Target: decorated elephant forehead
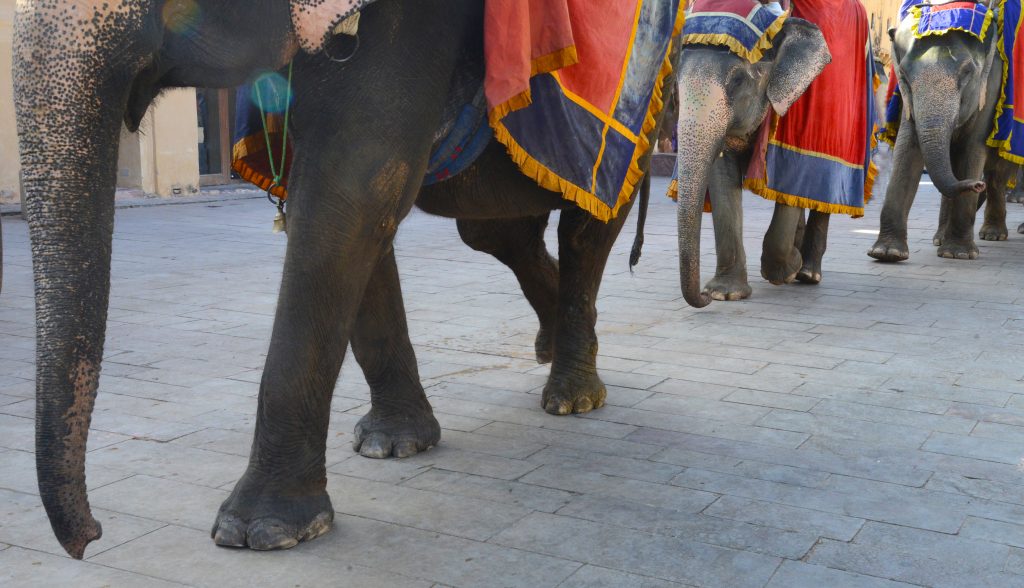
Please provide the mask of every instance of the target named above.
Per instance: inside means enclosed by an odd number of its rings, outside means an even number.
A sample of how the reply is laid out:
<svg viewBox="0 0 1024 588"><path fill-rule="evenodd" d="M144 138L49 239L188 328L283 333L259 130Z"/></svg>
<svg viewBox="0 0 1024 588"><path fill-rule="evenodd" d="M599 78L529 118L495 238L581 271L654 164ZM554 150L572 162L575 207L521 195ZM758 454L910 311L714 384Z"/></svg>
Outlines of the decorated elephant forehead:
<svg viewBox="0 0 1024 588"><path fill-rule="evenodd" d="M291 13L293 26L300 45L304 50L310 53L315 53L322 50L331 32L340 22L376 0L291 0Z"/></svg>
<svg viewBox="0 0 1024 588"><path fill-rule="evenodd" d="M952 1L941 3L918 0L905 0L901 6L900 15L901 23L908 23L915 37L922 38L926 36L943 35L953 31L963 32L984 42L996 11L989 9L984 3Z"/></svg>
<svg viewBox="0 0 1024 588"><path fill-rule="evenodd" d="M774 37L781 30L786 18L786 14L775 11L755 0L695 0L688 10L682 38L682 45L717 45L727 47L736 54L752 63L760 62L765 51L771 48Z"/></svg>

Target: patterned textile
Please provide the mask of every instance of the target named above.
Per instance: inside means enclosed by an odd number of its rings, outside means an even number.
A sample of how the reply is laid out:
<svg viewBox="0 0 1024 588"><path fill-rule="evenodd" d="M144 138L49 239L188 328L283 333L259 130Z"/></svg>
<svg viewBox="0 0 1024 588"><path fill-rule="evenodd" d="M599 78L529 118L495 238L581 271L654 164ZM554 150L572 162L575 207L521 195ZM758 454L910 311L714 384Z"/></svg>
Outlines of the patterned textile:
<svg viewBox="0 0 1024 588"><path fill-rule="evenodd" d="M983 4L972 2L949 2L942 4L929 4L922 0L905 0L900 9L900 19L911 18L914 33L917 38L932 35L941 35L953 30L964 32L984 41L994 14Z"/></svg>
<svg viewBox="0 0 1024 588"><path fill-rule="evenodd" d="M874 97L876 79L866 11L858 0L794 0L793 16L810 21L821 29L832 55L831 62L783 117L776 118L764 150L755 156L744 183L745 187L762 197L789 205L829 213L862 217L865 203L870 197L877 172L871 160L875 145L876 115Z"/></svg>
<svg viewBox="0 0 1024 588"><path fill-rule="evenodd" d="M281 148L283 141L283 108L286 98L286 90L280 86L284 79L279 76L267 76L259 81L267 109L266 122L262 121L260 111L254 96L254 84L247 84L236 89L236 109L234 139L232 158L232 169L244 180L282 199L287 197L287 171L290 167L292 158L292 146L287 144L287 159L285 163L285 172L279 185L275 186L267 152L267 143L264 133L264 123L270 135L270 143L275 165L281 161Z"/></svg>
<svg viewBox="0 0 1024 588"><path fill-rule="evenodd" d="M771 47L773 38L783 26L786 14L778 15L759 2L752 0L695 0L687 10L686 21L683 31L682 44L719 45L727 46L735 53L752 63L760 61L765 51Z"/></svg>
<svg viewBox="0 0 1024 588"><path fill-rule="evenodd" d="M681 0L565 0L572 25L573 40L578 63L531 77L526 106L521 102L508 108L492 107L491 123L497 137L523 172L544 187L561 194L600 220L609 221L628 202L644 175L638 161L650 146L649 136L663 107L662 86L671 69L670 54L673 38L682 30L684 12Z"/></svg>
<svg viewBox="0 0 1024 588"><path fill-rule="evenodd" d="M998 41L998 47L1003 69L1003 82L999 99L997 105L993 131L988 140L988 145L997 149L1001 157L1017 164L1024 164L1024 43L1016 43L1020 36L1022 21L1020 0L1000 0L998 20L1001 37ZM1022 105L1020 111L1015 105Z"/></svg>

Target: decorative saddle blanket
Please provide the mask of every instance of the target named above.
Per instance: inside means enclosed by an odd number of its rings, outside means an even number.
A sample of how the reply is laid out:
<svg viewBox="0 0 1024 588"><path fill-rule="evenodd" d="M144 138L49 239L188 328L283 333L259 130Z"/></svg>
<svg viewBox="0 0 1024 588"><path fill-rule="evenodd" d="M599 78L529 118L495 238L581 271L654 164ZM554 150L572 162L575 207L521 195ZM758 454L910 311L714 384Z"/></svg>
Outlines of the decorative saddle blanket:
<svg viewBox="0 0 1024 588"><path fill-rule="evenodd" d="M875 139L877 117L874 96L877 82L866 11L858 0L794 0L792 15L813 23L821 29L833 59L784 116L776 119L761 157L755 154L744 184L749 190L769 200L826 213L863 216L865 203L870 199L877 174L872 158L877 143Z"/></svg>
<svg viewBox="0 0 1024 588"><path fill-rule="evenodd" d="M922 5L922 0L905 0L901 8L901 19L912 19L916 37L948 34L952 32L967 33L982 42L988 38L991 21L996 20L997 48L1002 68L1003 79L992 132L986 144L996 149L1001 157L1018 164L1024 164L1024 112L1019 112L1014 106L1024 103L1024 83L1017 82L1024 79L1024 43L1019 46L1016 42L1021 22L1021 0L999 0L992 11L984 5L971 2L953 2L936 6ZM890 76L885 127L879 137L894 146L901 120L903 103L894 69Z"/></svg>
<svg viewBox="0 0 1024 588"><path fill-rule="evenodd" d="M753 63L760 61L765 51L771 48L773 39L783 26L786 15L776 13L760 3L747 0L695 0L687 10L681 43L685 45L691 44L708 45L720 45L728 47L735 53Z"/></svg>
<svg viewBox="0 0 1024 588"><path fill-rule="evenodd" d="M644 174L638 160L650 148L650 137L663 106L663 84L673 69L670 58L673 40L683 28L684 12L681 0L486 0L484 33L486 68L484 87L489 125L480 125L480 106L468 105L450 135L437 146L426 181L441 181L467 168L492 136L504 145L521 171L545 188L559 193L603 222L614 218L635 192ZM234 169L244 178L267 190L273 185L265 139L251 100L239 105L238 114L249 124L237 124ZM271 149L279 159L280 137L271 137ZM274 187L275 196L286 196L285 186Z"/></svg>
<svg viewBox="0 0 1024 588"><path fill-rule="evenodd" d="M513 96L500 103L491 102L490 120L497 140L503 144L523 172L544 187L561 194L603 222L616 217L621 207L629 201L644 175L638 161L650 146L650 137L663 106L663 83L672 70L670 56L673 38L681 32L685 14L680 0L503 0L504 9L520 16L505 21L524 24L531 20L535 4L546 4L545 11L553 11L555 5L563 7L571 22L572 46L538 58L542 51L504 55L490 42L494 20L488 19L485 38L489 82L504 69L532 73L528 84L506 93ZM500 36L525 38L529 31L523 26L518 32L503 30ZM509 66L509 59L518 59L519 66ZM496 95L488 85L488 97ZM530 9L530 19L522 13Z"/></svg>
<svg viewBox="0 0 1024 588"><path fill-rule="evenodd" d="M930 4L920 0L906 0L901 7L900 19L912 18L915 37L920 38L930 35L942 35L951 30L958 30L974 36L980 40L984 40L994 15L985 5L972 2L949 2L942 4Z"/></svg>

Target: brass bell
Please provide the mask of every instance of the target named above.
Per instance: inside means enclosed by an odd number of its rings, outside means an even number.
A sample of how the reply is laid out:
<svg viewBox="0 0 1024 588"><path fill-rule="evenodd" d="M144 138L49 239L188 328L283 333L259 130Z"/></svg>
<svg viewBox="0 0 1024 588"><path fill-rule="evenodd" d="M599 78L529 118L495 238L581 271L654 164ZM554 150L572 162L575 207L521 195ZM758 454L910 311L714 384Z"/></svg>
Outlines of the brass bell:
<svg viewBox="0 0 1024 588"><path fill-rule="evenodd" d="M284 212L283 207L279 207L277 213L274 218L273 223L273 233L277 233L286 232L286 216Z"/></svg>

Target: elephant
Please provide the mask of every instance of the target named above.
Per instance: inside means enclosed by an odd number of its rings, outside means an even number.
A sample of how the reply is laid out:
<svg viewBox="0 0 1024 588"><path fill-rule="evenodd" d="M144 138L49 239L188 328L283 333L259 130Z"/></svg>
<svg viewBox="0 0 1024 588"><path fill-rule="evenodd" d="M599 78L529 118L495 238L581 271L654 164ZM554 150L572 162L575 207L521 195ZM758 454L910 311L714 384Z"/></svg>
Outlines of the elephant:
<svg viewBox="0 0 1024 588"><path fill-rule="evenodd" d="M742 239L742 177L752 156L756 137L771 108L783 115L830 62L830 52L819 28L806 20L789 17L775 38L773 46L758 63L751 63L724 47L709 45L686 45L681 52L677 77L680 98L678 166L680 279L684 298L691 306L704 307L712 300L737 300L749 297L752 291L747 281L746 259ZM808 281L820 280L820 261L825 249L829 215L812 211L801 239L798 234L804 210L778 203L765 236L762 257L762 275L773 284L789 283L797 275ZM706 193L710 194L717 251L717 272L704 288L700 289L700 228Z"/></svg>
<svg viewBox="0 0 1024 588"><path fill-rule="evenodd" d="M993 241L1007 239L1005 192L1018 167L1001 157L987 142L992 130L1003 77L1003 68L997 55L998 34L992 29L984 41L964 32L953 29L941 35L915 36L912 19L906 18L890 32L894 49L894 65L903 101L898 133L893 151L892 171L881 215L879 236L867 255L882 262L906 261L910 254L907 238L908 216L925 168L942 197L939 227L933 239L939 257L954 259L976 259L980 253L972 234L982 194L986 204L984 222L979 232L980 239Z"/></svg>
<svg viewBox="0 0 1024 588"><path fill-rule="evenodd" d="M541 322L536 342L537 360L553 363L542 404L552 414L582 413L603 406L607 391L597 372L596 296L609 251L628 213L628 204L613 221L603 223L522 175L501 146L493 142L469 169L444 183L422 188L428 157L460 69L481 63L483 4L480 0L379 0L361 10L359 51L343 63L332 58L345 50L314 51L343 41L328 34L356 3L352 0L43 0L16 4L14 79L24 185L24 208L30 231L36 291L37 369L36 454L40 493L55 535L68 553L78 559L102 531L90 512L84 477L85 447L99 380L108 306L118 138L122 120L133 132L159 92L172 87L232 87L293 62L294 106L291 115L295 153L289 184L288 243L273 330L259 392L254 438L248 467L217 514L211 534L216 544L264 550L288 548L329 531L334 513L326 488L325 452L331 397L349 343L371 389L371 411L356 425L354 448L367 457L407 457L438 443L440 428L421 385L407 327L393 243L399 224L415 203L428 212L456 218L460 236L473 248L493 255L513 270ZM560 210L558 261L547 253L543 236L551 210Z"/></svg>

